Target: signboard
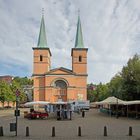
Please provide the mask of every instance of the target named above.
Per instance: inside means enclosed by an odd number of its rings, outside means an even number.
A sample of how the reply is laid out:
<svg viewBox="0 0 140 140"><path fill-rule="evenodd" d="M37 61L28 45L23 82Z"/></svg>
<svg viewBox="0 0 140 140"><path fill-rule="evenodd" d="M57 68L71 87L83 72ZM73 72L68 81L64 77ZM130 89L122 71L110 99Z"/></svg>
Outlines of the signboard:
<svg viewBox="0 0 140 140"><path fill-rule="evenodd" d="M16 131L16 123L10 123L10 131Z"/></svg>
<svg viewBox="0 0 140 140"><path fill-rule="evenodd" d="M15 116L20 116L20 110L15 110Z"/></svg>
<svg viewBox="0 0 140 140"><path fill-rule="evenodd" d="M80 100L83 100L83 94L78 93L78 98L76 99Z"/></svg>
<svg viewBox="0 0 140 140"><path fill-rule="evenodd" d="M16 93L17 98L19 95L20 97L20 92L17 88Z"/></svg>

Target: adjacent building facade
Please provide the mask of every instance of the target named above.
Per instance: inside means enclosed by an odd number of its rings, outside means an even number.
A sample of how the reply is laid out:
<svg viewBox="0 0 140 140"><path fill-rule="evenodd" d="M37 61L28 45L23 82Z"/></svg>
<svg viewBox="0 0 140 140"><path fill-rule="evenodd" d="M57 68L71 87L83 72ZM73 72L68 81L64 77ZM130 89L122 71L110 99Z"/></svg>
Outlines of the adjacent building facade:
<svg viewBox="0 0 140 140"><path fill-rule="evenodd" d="M88 49L84 47L82 32L81 24L80 20L80 16L78 16L77 30L76 35L75 44L74 48L71 49L72 65L72 69L69 69L62 67L51 69L51 60L52 54L47 44L46 34L45 27L44 16L42 15L40 30L37 47L33 47L33 79L34 83L33 87L33 95L34 101L44 101L55 102L59 100L59 99L63 101L82 100L87 100L87 53Z"/></svg>
<svg viewBox="0 0 140 140"><path fill-rule="evenodd" d="M5 83L11 84L13 79L14 79L14 77L9 75L4 75L6 76L0 76L0 81L7 82Z"/></svg>

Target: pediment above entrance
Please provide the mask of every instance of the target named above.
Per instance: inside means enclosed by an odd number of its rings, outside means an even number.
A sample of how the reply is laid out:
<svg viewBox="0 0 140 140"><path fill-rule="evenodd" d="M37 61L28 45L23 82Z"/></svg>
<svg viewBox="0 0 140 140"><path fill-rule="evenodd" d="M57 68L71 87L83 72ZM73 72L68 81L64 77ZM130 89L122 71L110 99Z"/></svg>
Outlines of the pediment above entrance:
<svg viewBox="0 0 140 140"><path fill-rule="evenodd" d="M47 71L46 75L74 75L76 73L71 72L73 71L66 68L60 67L61 68L51 69L48 73Z"/></svg>

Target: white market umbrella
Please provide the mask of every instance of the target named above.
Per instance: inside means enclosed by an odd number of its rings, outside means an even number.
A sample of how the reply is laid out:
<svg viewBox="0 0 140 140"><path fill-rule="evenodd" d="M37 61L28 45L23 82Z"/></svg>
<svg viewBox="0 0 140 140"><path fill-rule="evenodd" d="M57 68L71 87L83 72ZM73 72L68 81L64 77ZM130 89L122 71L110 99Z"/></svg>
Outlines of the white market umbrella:
<svg viewBox="0 0 140 140"><path fill-rule="evenodd" d="M60 105L69 104L67 102L60 101L51 103L52 104Z"/></svg>
<svg viewBox="0 0 140 140"><path fill-rule="evenodd" d="M100 105L108 104L113 105L119 104L120 105L125 105L126 101L121 100L113 96L111 97L109 97L104 100L99 102L95 102L95 104Z"/></svg>
<svg viewBox="0 0 140 140"><path fill-rule="evenodd" d="M43 101L34 101L32 102L28 102L24 104L24 106L29 107L35 105L47 105L51 102Z"/></svg>
<svg viewBox="0 0 140 140"><path fill-rule="evenodd" d="M135 100L133 101L126 101L125 105L134 105L139 104L140 106L140 100Z"/></svg>

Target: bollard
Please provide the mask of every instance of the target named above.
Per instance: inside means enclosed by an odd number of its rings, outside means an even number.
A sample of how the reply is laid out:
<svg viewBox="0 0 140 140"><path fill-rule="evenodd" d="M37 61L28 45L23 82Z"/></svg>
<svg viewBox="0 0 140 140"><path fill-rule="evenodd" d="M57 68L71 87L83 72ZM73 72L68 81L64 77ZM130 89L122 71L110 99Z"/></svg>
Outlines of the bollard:
<svg viewBox="0 0 140 140"><path fill-rule="evenodd" d="M108 127L104 126L104 136L107 136L107 128Z"/></svg>
<svg viewBox="0 0 140 140"><path fill-rule="evenodd" d="M81 127L79 125L78 130L78 136L81 136Z"/></svg>
<svg viewBox="0 0 140 140"><path fill-rule="evenodd" d="M130 125L129 130L129 136L132 136L132 127Z"/></svg>
<svg viewBox="0 0 140 140"><path fill-rule="evenodd" d="M53 125L52 130L52 137L55 137L55 127Z"/></svg>
<svg viewBox="0 0 140 140"><path fill-rule="evenodd" d="M30 136L29 135L29 127L26 127L26 137Z"/></svg>
<svg viewBox="0 0 140 140"><path fill-rule="evenodd" d="M0 136L4 136L3 131L3 127L1 125L0 130Z"/></svg>

